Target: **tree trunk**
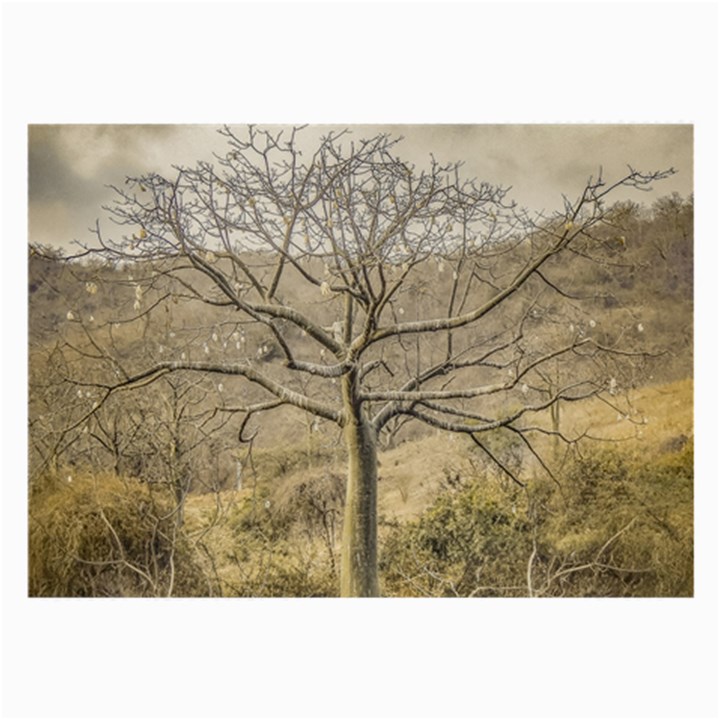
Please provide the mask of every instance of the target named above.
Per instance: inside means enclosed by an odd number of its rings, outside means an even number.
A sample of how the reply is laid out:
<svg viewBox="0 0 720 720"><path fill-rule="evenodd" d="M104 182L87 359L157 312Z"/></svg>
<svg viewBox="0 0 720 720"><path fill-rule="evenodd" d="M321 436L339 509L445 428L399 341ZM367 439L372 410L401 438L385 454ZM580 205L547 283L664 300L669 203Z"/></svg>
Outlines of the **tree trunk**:
<svg viewBox="0 0 720 720"><path fill-rule="evenodd" d="M341 562L341 597L375 597L379 595L377 560L377 446L375 433L360 407L352 401L352 379L346 377L344 391L348 417L344 432L348 455L348 473L343 525Z"/></svg>
<svg viewBox="0 0 720 720"><path fill-rule="evenodd" d="M174 493L176 506L175 509L175 524L178 529L182 527L184 523L184 517L185 503L187 492L184 479L178 479L174 487Z"/></svg>

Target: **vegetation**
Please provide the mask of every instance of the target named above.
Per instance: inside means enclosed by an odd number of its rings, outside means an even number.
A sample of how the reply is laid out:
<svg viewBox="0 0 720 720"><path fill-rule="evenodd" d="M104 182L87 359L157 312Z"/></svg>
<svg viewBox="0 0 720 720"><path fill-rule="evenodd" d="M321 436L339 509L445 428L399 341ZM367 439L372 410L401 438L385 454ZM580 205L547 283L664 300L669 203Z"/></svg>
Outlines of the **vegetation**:
<svg viewBox="0 0 720 720"><path fill-rule="evenodd" d="M386 593L390 595L530 597L649 596L693 596L692 486L693 482L692 446L689 442L684 449L650 465L626 459L615 451L602 451L573 459L557 487L546 481L537 482L526 493L498 486L476 477L453 482L416 521L392 527L384 544L383 563Z"/></svg>
<svg viewBox="0 0 720 720"><path fill-rule="evenodd" d="M682 595L692 593L692 453L668 459L692 434L692 418L662 439L679 445L662 454L643 392L692 373L692 198L665 197L649 208L629 202L607 204L617 187L645 188L668 173L630 173L611 185L596 177L560 213L534 217L508 200L504 189L463 179L457 166L413 168L395 156L396 142L383 136L347 147L343 135L325 138L308 162L295 131L286 140L251 129L246 139L225 128L230 152L169 179L154 175L127 178L111 211L127 235L110 239L97 231L96 245L69 259L37 246L30 252L30 424L31 594L69 595L409 595ZM660 459L649 469L633 458L635 444L655 443ZM611 443L604 453L594 446L599 438Z"/></svg>
<svg viewBox="0 0 720 720"><path fill-rule="evenodd" d="M30 499L29 548L29 593L38 596L136 596L209 595L210 591L186 536L179 529L175 518L177 507L168 488L112 476L68 475L63 478L46 476L42 488L35 491Z"/></svg>
<svg viewBox="0 0 720 720"><path fill-rule="evenodd" d="M476 473L469 463L466 477L447 465L436 487L426 495L425 507L411 519L383 518L380 535L380 581L383 595L390 597L631 597L680 597L693 595L693 440L676 435L650 464L639 455L606 448L571 457L556 482L539 476L524 490L496 476ZM180 530L172 518L173 501L169 493L153 485L106 476L47 480L47 486L32 499L30 542L30 593L48 596L138 596L325 597L337 595L338 549L344 486L343 476L320 470L310 474L302 468L278 483L265 479L256 491L221 493L220 507L212 494L190 496L186 526Z"/></svg>

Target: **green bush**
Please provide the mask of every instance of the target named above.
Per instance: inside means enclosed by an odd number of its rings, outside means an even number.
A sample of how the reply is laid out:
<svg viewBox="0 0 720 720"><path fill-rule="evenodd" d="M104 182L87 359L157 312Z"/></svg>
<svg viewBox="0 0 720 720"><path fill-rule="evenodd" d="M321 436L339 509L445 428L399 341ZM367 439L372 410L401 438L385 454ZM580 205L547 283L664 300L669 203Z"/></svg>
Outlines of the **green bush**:
<svg viewBox="0 0 720 720"><path fill-rule="evenodd" d="M548 587L548 593L576 596L691 596L693 591L693 451L690 442L680 452L663 455L649 462L639 458L627 458L614 451L597 452L573 462L562 477L562 493L556 492L542 516L540 537L541 559L546 567L551 566L555 582Z"/></svg>
<svg viewBox="0 0 720 720"><path fill-rule="evenodd" d="M562 471L557 484L547 479L533 479L525 492L481 476L444 488L430 508L415 521L391 526L384 533L381 551L381 568L384 592L388 595L468 596L611 596L691 596L693 592L693 443L688 443L681 451L659 456L651 463L621 455L617 451L601 450L577 457Z"/></svg>
<svg viewBox="0 0 720 720"><path fill-rule="evenodd" d="M520 517L512 493L501 493L495 486L474 480L447 487L428 510L416 521L393 527L384 539L381 551L381 570L385 594L447 596L477 594L499 596L523 594L523 585L517 581L522 574L522 565L529 553L528 538L525 521Z"/></svg>

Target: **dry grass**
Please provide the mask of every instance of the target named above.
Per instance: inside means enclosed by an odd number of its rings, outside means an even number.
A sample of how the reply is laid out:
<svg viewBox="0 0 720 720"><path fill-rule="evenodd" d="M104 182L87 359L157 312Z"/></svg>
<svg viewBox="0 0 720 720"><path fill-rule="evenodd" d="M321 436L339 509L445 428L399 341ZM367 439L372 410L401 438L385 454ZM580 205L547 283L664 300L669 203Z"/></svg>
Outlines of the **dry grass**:
<svg viewBox="0 0 720 720"><path fill-rule="evenodd" d="M586 431L595 438L611 441L623 440L625 452L647 452L659 450L664 444L681 435L690 436L693 431L693 380L689 378L668 384L652 385L629 391L626 395L612 398L607 402L597 399L578 405L568 406L562 417L562 430L570 433Z"/></svg>
<svg viewBox="0 0 720 720"><path fill-rule="evenodd" d="M106 475L76 475L70 484L64 475L46 479L46 484L31 497L30 540L30 593L36 595L167 595L171 554L174 562L173 594L202 594L258 596L330 595L335 594L345 463L336 447L331 453L325 448L309 459L306 442L280 450L259 450L255 473L243 490L193 495L187 499L182 537L176 535L171 498L159 487ZM693 382L688 379L665 385L648 386L612 400L614 407L598 400L567 407L562 417L563 431L586 432L606 442L585 445L603 476L615 473L616 457L640 479L644 460L654 459L644 486L627 481L624 486L637 494L635 509L652 508L643 526L637 520L627 542L644 539L644 565L674 567L675 575L656 591L673 595L679 582L692 583L682 576L692 544L692 488L675 479L681 451L685 469L692 452ZM506 501L500 475L492 474L468 438L434 434L380 452L379 513L386 527L403 527L417 521L456 484L484 478L474 506L483 512ZM595 548L605 539L604 512L598 511L592 520L575 521L569 516L556 528L549 520L545 527L546 541L558 557ZM618 508L614 492L593 501L599 507ZM682 532L682 544L662 540L667 532ZM592 595L592 584L576 590ZM514 518L509 505L502 510ZM602 448L611 454L603 461ZM616 518L625 521L624 509Z"/></svg>
<svg viewBox="0 0 720 720"><path fill-rule="evenodd" d="M38 596L155 596L208 594L208 589L184 533L177 525L172 493L165 488L108 474L66 473L56 477L46 477L44 485L30 496L29 543L29 594Z"/></svg>
<svg viewBox="0 0 720 720"><path fill-rule="evenodd" d="M565 407L562 417L562 430L570 435L585 433L602 441L602 446L611 447L626 455L656 454L672 447L673 441L693 435L693 380L686 379L669 384L649 386L631 391L626 397L614 398L616 408L596 399ZM465 476L477 472L479 462L483 459L468 438L443 433L429 435L380 452L378 513L386 518L404 521L418 516L428 505L442 485L447 474ZM345 463L340 453L323 453L308 464L305 444L297 446L287 446L279 450L258 452L258 494L264 499L274 494L273 503L280 501L284 493L313 477L345 474ZM208 512L217 504L212 495L189 497L187 514L189 518L201 508ZM223 494L224 502L249 499L253 490L247 488L239 493ZM551 444L541 437L536 440L547 455L551 455Z"/></svg>

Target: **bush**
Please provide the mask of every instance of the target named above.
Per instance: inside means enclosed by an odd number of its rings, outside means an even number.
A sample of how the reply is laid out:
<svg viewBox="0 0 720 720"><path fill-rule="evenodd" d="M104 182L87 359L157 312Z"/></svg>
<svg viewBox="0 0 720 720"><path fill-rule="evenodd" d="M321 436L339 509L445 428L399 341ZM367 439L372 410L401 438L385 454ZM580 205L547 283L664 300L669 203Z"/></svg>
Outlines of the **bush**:
<svg viewBox="0 0 720 720"><path fill-rule="evenodd" d="M239 494L233 501L222 523L211 530L200 544L208 559L222 595L249 597L320 597L337 595L339 582L338 547L345 487L345 478L327 470L288 472L272 476L271 458L261 455L261 460L268 459L268 465L257 462L263 482L251 492ZM292 459L292 466L305 464L306 460L292 448L284 456Z"/></svg>
<svg viewBox="0 0 720 720"><path fill-rule="evenodd" d="M337 574L332 537L327 535L327 515L323 505L316 506L315 501L325 497L324 490L334 488L333 478L327 478L327 483L298 482L289 487L284 500L257 498L248 498L234 507L227 520L230 536L221 552L214 548L223 594L246 597L317 597L337 595Z"/></svg>
<svg viewBox="0 0 720 720"><path fill-rule="evenodd" d="M299 471L304 472L313 467L327 466L344 458L344 452L342 447L335 444L326 445L319 439L313 436L311 443L284 445L269 448L255 449L253 453L254 468L261 485L270 482L271 486L277 479Z"/></svg>
<svg viewBox="0 0 720 720"><path fill-rule="evenodd" d="M96 476L85 475L63 481L48 477L42 488L30 496L29 545L29 592L31 596L75 597L88 596L183 596L208 595L209 589L186 537L175 521L173 496L167 489L133 480L125 480L112 475Z"/></svg>
<svg viewBox="0 0 720 720"><path fill-rule="evenodd" d="M693 460L692 443L688 443L680 452L660 456L654 462L624 457L613 451L600 451L576 460L566 471L563 478L563 494L556 493L541 518L540 561L546 568L552 566L547 593L575 596L691 596L693 592Z"/></svg>
<svg viewBox="0 0 720 720"><path fill-rule="evenodd" d="M345 497L345 478L333 472L327 471L313 474L309 473L294 477L282 484L274 494L273 505L278 516L286 527L295 529L310 539L319 537L333 544L340 530Z"/></svg>
<svg viewBox="0 0 720 720"><path fill-rule="evenodd" d="M337 579L330 569L323 548L307 544L300 546L285 542L279 542L271 545L257 542L244 548L249 551L235 556L236 566L223 572L224 595L241 597L328 597L337 595Z"/></svg>
<svg viewBox="0 0 720 720"><path fill-rule="evenodd" d="M523 594L522 568L530 551L526 523L520 516L512 492L503 492L494 484L482 482L477 478L467 482L457 481L443 490L429 509L417 521L393 527L387 535L381 549L381 570L385 594L396 595L464 596L469 595L510 596Z"/></svg>
<svg viewBox="0 0 720 720"><path fill-rule="evenodd" d="M563 471L558 486L549 480L535 478L524 492L482 476L444 487L430 508L414 522L388 527L381 549L381 568L384 592L389 595L475 596L545 596L668 597L691 596L693 592L693 457L691 441L678 452L664 454L651 463L602 449L574 459Z"/></svg>

